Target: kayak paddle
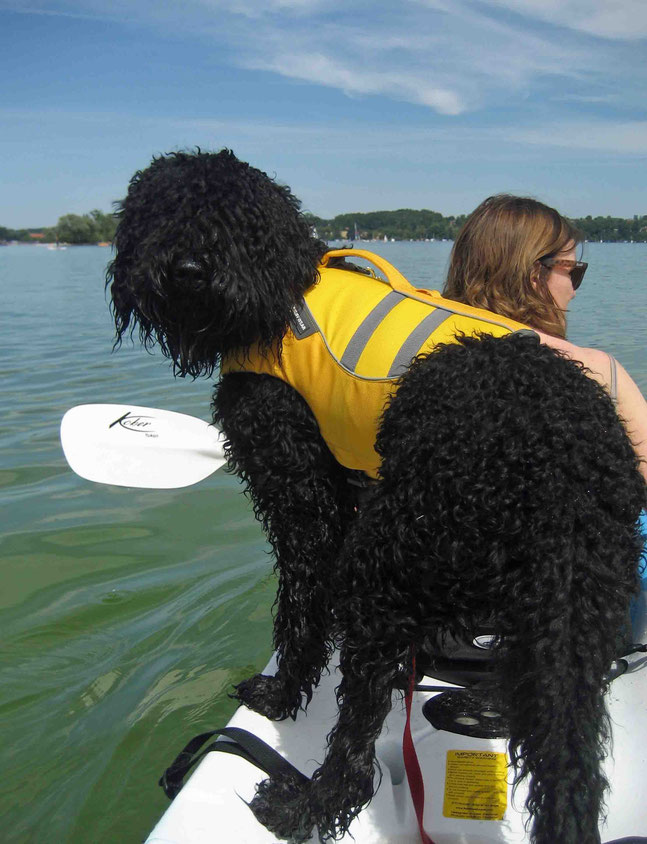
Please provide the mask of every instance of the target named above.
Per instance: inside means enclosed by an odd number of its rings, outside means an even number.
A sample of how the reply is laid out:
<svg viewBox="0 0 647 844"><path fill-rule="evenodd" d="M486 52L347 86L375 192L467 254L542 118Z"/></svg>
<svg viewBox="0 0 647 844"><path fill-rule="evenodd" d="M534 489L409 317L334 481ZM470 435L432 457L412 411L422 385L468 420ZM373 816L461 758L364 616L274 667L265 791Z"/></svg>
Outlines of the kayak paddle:
<svg viewBox="0 0 647 844"><path fill-rule="evenodd" d="M223 452L224 435L205 421L177 412L130 405L104 404L89 404L72 407L63 417L60 430L61 442L67 462L75 473L90 481L121 486L157 489L179 488L197 483L210 475L227 462Z"/></svg>

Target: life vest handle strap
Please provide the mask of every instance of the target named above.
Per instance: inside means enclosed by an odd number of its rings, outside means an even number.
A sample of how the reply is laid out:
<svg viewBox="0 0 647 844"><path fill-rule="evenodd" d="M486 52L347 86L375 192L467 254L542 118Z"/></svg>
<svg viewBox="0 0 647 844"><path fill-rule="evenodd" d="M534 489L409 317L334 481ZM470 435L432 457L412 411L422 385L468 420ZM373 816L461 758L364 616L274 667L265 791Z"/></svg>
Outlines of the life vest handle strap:
<svg viewBox="0 0 647 844"><path fill-rule="evenodd" d="M321 267L326 267L330 258L337 257L355 257L362 258L372 264L385 275L394 290L411 292L414 289L411 284L391 263L381 256L367 250L351 248L349 249L336 249L328 251L322 258L320 262Z"/></svg>

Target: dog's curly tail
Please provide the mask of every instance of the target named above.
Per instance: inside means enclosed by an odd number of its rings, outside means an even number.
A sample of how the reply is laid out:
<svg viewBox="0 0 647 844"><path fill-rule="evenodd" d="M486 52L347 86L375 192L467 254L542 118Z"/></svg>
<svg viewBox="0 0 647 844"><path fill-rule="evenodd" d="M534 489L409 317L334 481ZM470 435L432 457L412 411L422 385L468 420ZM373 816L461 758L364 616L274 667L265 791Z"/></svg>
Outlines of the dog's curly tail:
<svg viewBox="0 0 647 844"><path fill-rule="evenodd" d="M596 526L579 517L569 525L566 521L552 532L548 524L532 532L534 540L526 555L519 559L504 588L509 606L498 616L502 637L498 656L501 695L510 728L510 759L515 768L515 782L530 776L527 806L533 821L532 840L537 844L558 842L599 843L598 822L608 784L601 768L610 732L604 697L607 675L618 649L630 597L635 587L635 573L621 561L635 558L635 537L629 526L613 546L602 546L595 539Z"/></svg>

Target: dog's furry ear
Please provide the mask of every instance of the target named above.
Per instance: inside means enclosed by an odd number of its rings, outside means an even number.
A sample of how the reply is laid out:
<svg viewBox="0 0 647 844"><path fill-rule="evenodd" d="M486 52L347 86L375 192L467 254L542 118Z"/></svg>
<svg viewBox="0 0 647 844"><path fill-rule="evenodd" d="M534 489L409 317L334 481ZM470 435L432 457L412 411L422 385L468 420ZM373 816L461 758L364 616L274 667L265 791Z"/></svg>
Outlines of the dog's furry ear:
<svg viewBox="0 0 647 844"><path fill-rule="evenodd" d="M119 221L114 242L116 255L107 272L118 343L128 331L139 330L141 341L148 347L158 344L180 375L210 374L223 356L234 350L246 350L255 343L266 349L279 343L289 324L292 308L317 278L317 264L326 247L313 237L308 223L299 210L300 203L285 186L276 183L264 173L238 160L230 150L207 154L198 150L194 153L174 153L154 159L150 167L133 175L126 198L119 205Z"/></svg>

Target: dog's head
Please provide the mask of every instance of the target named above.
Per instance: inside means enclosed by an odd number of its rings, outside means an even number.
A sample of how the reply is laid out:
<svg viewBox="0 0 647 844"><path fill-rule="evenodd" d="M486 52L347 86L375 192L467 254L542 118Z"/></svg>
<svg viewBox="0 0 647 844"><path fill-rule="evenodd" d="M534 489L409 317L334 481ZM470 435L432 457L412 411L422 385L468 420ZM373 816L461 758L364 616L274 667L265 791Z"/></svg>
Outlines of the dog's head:
<svg viewBox="0 0 647 844"><path fill-rule="evenodd" d="M237 159L229 149L210 154L199 150L194 153L179 152L155 158L149 167L133 175L126 198L119 205L119 222L114 242L116 255L107 272L118 341L138 327L142 343L148 347L158 344L180 375L210 374L224 354L256 344L266 348L279 341L287 328L292 307L317 279L317 263L325 247L313 237L297 200L287 187L276 183L264 173Z"/></svg>

